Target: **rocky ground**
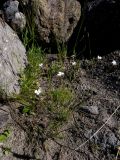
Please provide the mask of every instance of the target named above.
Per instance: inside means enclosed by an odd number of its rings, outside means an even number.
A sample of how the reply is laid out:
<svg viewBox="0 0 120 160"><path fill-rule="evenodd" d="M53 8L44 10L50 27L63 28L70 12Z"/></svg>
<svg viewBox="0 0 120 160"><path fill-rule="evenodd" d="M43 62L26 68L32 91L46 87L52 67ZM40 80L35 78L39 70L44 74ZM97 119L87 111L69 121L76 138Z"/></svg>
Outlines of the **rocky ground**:
<svg viewBox="0 0 120 160"><path fill-rule="evenodd" d="M112 160L116 158L118 160L120 159L118 152L120 144L120 111L119 113L120 97L120 51L116 51L108 55L104 56L100 59L95 58L88 60L80 60L80 68L76 74L74 81L72 85L76 92L80 101L77 101L74 106L74 111L67 124L64 125L60 130L63 136L62 138L48 138L42 146L38 139L37 147L32 145L32 147L29 142L33 139L31 137L27 137L27 134L15 117L14 115L10 116L9 106L4 106L7 105L3 103L4 107L0 107L0 132L2 133L4 130L9 128L11 133L6 142L0 144L1 149L0 155L2 160L32 159L49 160L89 160ZM118 64L114 66L112 62L114 59ZM10 147L10 151L6 150ZM65 74L67 75L67 71ZM36 148L36 150L33 149Z"/></svg>
<svg viewBox="0 0 120 160"><path fill-rule="evenodd" d="M32 3L26 0L15 1L13 0L2 0L0 3L0 46L0 85L5 87L6 79L8 80L8 91L18 91L18 78L20 75L21 70L19 64L24 69L27 63L26 49L28 49L32 42L37 40L37 44L43 42L44 42L47 47L49 43L53 51L49 53L56 53L57 42L68 42L70 37L70 53L73 54L72 46L78 48L79 56L82 52L84 58L86 51L86 57L88 57L88 52L91 56L95 56L90 59L82 59L76 60L77 66L72 66L70 60L75 60L75 58L68 58L62 57L64 60L62 68L64 72L64 76L58 78L55 74L48 76L49 70L53 60L57 64L58 57L51 54L51 57L47 56L47 60L41 69L43 73L39 79L40 83L46 94L50 87L56 88L63 84L66 88L67 84L74 92L76 96L72 103L68 107L71 111L68 121L58 128L52 128L58 132L53 135L49 123L48 110L38 105L35 111L28 114L22 113L17 102L13 101L7 101L3 99L4 96L0 89L0 160L30 160L101 160L120 160L120 57L119 44L120 30L119 19L120 11L119 13L120 4L118 0L90 0L86 1L87 16L85 19L86 27L80 23L84 23L84 15L82 15L84 5L77 0L63 1L56 0L56 1L51 0L48 4L48 0L31 1ZM25 48L16 33L9 26L21 34L26 24L30 31L27 31L22 39L25 44ZM50 100L41 96L43 99L45 104L49 104ZM101 57L95 57L99 54L104 55ZM35 39L36 29L37 31L37 38ZM62 106L54 106L59 109ZM32 20L34 14L35 21ZM52 82L48 83L48 78ZM38 102L40 99L36 95ZM33 53L35 53L33 47L32 49ZM88 47L89 52L85 48ZM84 30L85 33L80 32ZM38 2L37 6L35 2ZM118 49L113 52L116 48ZM50 111L51 116L53 116ZM36 27L33 24L35 23Z"/></svg>

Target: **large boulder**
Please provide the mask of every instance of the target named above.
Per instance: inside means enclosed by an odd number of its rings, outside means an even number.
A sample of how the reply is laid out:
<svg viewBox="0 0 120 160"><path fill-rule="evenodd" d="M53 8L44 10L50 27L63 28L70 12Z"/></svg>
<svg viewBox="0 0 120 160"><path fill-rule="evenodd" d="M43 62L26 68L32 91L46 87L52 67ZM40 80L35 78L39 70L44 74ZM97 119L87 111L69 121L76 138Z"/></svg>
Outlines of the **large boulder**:
<svg viewBox="0 0 120 160"><path fill-rule="evenodd" d="M50 43L56 44L53 42L60 42L64 43L65 42L69 39L73 32L73 31L77 24L80 19L81 13L81 6L79 1L77 0L36 0L31 0L31 4L28 0L28 3L26 6L28 10L28 5L31 5L33 12L35 16L35 22L39 35L39 39L44 42L48 44ZM21 0L25 3L24 4L27 2L26 0Z"/></svg>
<svg viewBox="0 0 120 160"><path fill-rule="evenodd" d="M0 89L3 90L9 95L12 93L19 93L19 85L18 81L19 79L19 75L23 70L25 67L27 63L26 51L22 43L19 39L15 32L5 23L0 18Z"/></svg>

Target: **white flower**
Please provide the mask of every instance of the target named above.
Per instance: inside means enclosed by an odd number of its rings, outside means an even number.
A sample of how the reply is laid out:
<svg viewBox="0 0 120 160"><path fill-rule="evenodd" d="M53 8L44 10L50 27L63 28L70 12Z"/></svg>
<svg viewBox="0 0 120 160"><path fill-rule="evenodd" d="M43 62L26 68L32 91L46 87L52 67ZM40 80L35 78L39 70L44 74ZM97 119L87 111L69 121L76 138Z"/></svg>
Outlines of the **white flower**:
<svg viewBox="0 0 120 160"><path fill-rule="evenodd" d="M72 62L72 65L75 66L77 64L74 60L74 62Z"/></svg>
<svg viewBox="0 0 120 160"><path fill-rule="evenodd" d="M59 77L64 76L64 72L58 72L57 76Z"/></svg>
<svg viewBox="0 0 120 160"><path fill-rule="evenodd" d="M117 64L118 63L114 60L113 59L112 63L115 67Z"/></svg>
<svg viewBox="0 0 120 160"><path fill-rule="evenodd" d="M37 95L40 95L42 92L42 90L39 86L38 90L36 90L33 92Z"/></svg>
<svg viewBox="0 0 120 160"><path fill-rule="evenodd" d="M42 68L43 67L43 63L40 63L39 66L40 67Z"/></svg>
<svg viewBox="0 0 120 160"><path fill-rule="evenodd" d="M38 89L37 91L36 89L34 93L37 95L39 95Z"/></svg>
<svg viewBox="0 0 120 160"><path fill-rule="evenodd" d="M99 60L103 59L102 58L102 57L98 55L97 58Z"/></svg>

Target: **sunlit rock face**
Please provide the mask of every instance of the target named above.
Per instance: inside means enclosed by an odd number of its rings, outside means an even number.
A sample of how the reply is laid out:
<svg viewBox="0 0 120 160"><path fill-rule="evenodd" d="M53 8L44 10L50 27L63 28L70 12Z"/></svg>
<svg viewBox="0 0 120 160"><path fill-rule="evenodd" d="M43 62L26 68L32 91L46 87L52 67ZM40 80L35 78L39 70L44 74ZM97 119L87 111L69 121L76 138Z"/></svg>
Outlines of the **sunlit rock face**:
<svg viewBox="0 0 120 160"><path fill-rule="evenodd" d="M53 44L61 42L63 43L67 41L69 41L68 40L72 34L74 29L76 26L80 18L81 14L81 6L79 1L75 0L43 0L32 0L31 3L32 4L29 4L29 0L27 5L31 5L33 12L35 16L35 20L36 28L38 32L39 40L40 40L47 44ZM25 5L27 2L26 0L22 0Z"/></svg>
<svg viewBox="0 0 120 160"><path fill-rule="evenodd" d="M4 90L7 95L9 95L13 93L19 93L19 85L18 81L19 79L19 75L23 70L25 67L27 63L26 51L22 43L19 39L15 32L4 22L0 18L0 91L3 90Z"/></svg>

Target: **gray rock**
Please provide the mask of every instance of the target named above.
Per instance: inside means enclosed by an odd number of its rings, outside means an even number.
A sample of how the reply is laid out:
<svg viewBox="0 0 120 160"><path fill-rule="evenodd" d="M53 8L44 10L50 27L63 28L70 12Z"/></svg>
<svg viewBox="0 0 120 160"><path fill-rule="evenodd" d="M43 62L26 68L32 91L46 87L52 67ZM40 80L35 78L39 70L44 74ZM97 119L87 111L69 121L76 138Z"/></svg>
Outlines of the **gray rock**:
<svg viewBox="0 0 120 160"><path fill-rule="evenodd" d="M20 12L16 12L15 15L11 21L11 25L14 30L19 30L20 28L21 31L25 28L26 24L26 18L24 14Z"/></svg>
<svg viewBox="0 0 120 160"><path fill-rule="evenodd" d="M118 140L113 132L112 132L108 134L106 138L107 138L108 145L109 143L111 146L115 146L116 145Z"/></svg>
<svg viewBox="0 0 120 160"><path fill-rule="evenodd" d="M5 105L1 105L0 103L0 128L1 128L6 125L8 121L10 118L10 114L9 107Z"/></svg>
<svg viewBox="0 0 120 160"><path fill-rule="evenodd" d="M98 106L81 106L81 108L80 109L84 111L92 114L97 115L99 114Z"/></svg>
<svg viewBox="0 0 120 160"><path fill-rule="evenodd" d="M90 138L91 137L93 133L92 134L93 130L91 129L89 130L87 130L84 134L84 135L86 138Z"/></svg>
<svg viewBox="0 0 120 160"><path fill-rule="evenodd" d="M117 124L114 118L115 117L111 117L107 123L106 125L110 127L111 128L115 127ZM108 119L110 116L105 110L103 113L103 114L100 115L103 122L105 123Z"/></svg>
<svg viewBox="0 0 120 160"><path fill-rule="evenodd" d="M19 2L17 0L13 1L14 0L7 0L9 1L5 2L3 6L4 10L5 18L6 20L14 30L23 30L26 25L26 18L24 14L20 12L19 11L19 7L18 9L19 5Z"/></svg>
<svg viewBox="0 0 120 160"><path fill-rule="evenodd" d="M18 9L19 3L17 0L13 1L14 0L8 0L8 1L4 3L3 7L4 7L5 14L8 21L13 19L15 15L15 13L19 11Z"/></svg>
<svg viewBox="0 0 120 160"><path fill-rule="evenodd" d="M3 21L0 18L0 88L5 91L8 95L12 93L19 93L19 82L18 84L19 77L18 75L22 72L25 67L27 63L26 51L22 43L19 39L15 32L6 24L1 22Z"/></svg>
<svg viewBox="0 0 120 160"><path fill-rule="evenodd" d="M2 148L0 148L0 158L2 158L4 154L3 153ZM1 145L0 144L0 146L1 146Z"/></svg>
<svg viewBox="0 0 120 160"><path fill-rule="evenodd" d="M96 142L100 145L102 150L104 150L112 147L116 147L118 143L118 141L117 137L116 137L114 132L108 131L104 132L101 134L102 135L97 137L97 141Z"/></svg>
<svg viewBox="0 0 120 160"><path fill-rule="evenodd" d="M79 1L78 3L78 0L38 0L40 1L35 0L31 0L31 5L33 12L35 16L35 22L39 35L39 39L45 42L46 43L54 44L55 46L55 42L66 42L71 36L75 27L80 19L81 13L81 6ZM22 0L23 3L26 3L26 0ZM31 8L30 9L31 11Z"/></svg>

